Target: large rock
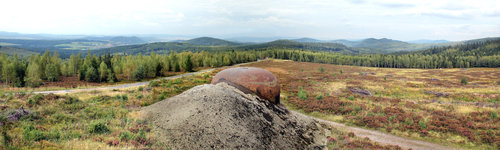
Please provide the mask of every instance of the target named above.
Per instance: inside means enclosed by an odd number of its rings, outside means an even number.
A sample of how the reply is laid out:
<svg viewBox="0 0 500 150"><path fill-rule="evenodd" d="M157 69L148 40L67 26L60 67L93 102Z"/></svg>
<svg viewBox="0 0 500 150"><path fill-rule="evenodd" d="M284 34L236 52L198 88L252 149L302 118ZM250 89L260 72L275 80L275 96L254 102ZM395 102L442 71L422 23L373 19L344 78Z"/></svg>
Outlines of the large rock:
<svg viewBox="0 0 500 150"><path fill-rule="evenodd" d="M197 86L181 94L162 101L144 108L141 112L147 120L152 121L154 127L153 131L158 134L160 140L166 144L170 149L319 149L324 146L327 132L314 120L300 116L294 115L281 105L276 105L252 95L244 93L226 83L220 83L216 85L209 84Z"/></svg>
<svg viewBox="0 0 500 150"><path fill-rule="evenodd" d="M216 74L213 78L211 83L216 84L221 82L225 82L237 88L243 92L248 94L249 93L254 93L261 98L268 100L275 104L279 104L280 96L280 85L277 78L270 72L266 70L261 68L249 67L237 67L233 68L226 69Z"/></svg>

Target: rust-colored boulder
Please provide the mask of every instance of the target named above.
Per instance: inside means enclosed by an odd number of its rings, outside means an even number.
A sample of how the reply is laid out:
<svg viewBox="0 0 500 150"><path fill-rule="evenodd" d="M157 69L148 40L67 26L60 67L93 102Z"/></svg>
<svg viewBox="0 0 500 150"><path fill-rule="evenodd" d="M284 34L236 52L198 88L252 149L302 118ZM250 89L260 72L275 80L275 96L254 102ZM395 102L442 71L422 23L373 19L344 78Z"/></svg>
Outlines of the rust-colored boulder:
<svg viewBox="0 0 500 150"><path fill-rule="evenodd" d="M239 89L243 92L248 93L252 92L261 98L269 101L275 104L279 104L280 94L280 86L277 78L270 72L264 69L251 67L238 67L226 69L216 74L212 80L211 84L216 84L222 82L226 82L231 85Z"/></svg>

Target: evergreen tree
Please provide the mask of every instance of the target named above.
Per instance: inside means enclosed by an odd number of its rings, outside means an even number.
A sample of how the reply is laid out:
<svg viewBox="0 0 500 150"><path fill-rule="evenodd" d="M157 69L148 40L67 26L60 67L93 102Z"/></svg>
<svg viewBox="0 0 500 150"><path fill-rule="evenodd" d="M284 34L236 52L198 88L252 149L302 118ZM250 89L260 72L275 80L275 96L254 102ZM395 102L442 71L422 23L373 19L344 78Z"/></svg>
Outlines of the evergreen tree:
<svg viewBox="0 0 500 150"><path fill-rule="evenodd" d="M105 61L101 62L98 72L99 72L99 80L100 82L107 81L108 79L108 77L107 77L109 73L108 68L105 62L103 62Z"/></svg>
<svg viewBox="0 0 500 150"><path fill-rule="evenodd" d="M50 64L48 65L47 66L45 72L46 77L48 81L57 81L57 77L60 75L57 73L57 68L56 64Z"/></svg>
<svg viewBox="0 0 500 150"><path fill-rule="evenodd" d="M136 70L135 69L132 73L134 79L138 81L142 80L143 78L144 80L144 75L145 71L144 67L141 65L139 65Z"/></svg>
<svg viewBox="0 0 500 150"><path fill-rule="evenodd" d="M183 65L183 69L188 72L193 72L193 64L191 59L191 55L188 54L184 60Z"/></svg>
<svg viewBox="0 0 500 150"><path fill-rule="evenodd" d="M94 67L90 67L86 70L85 75L85 81L91 82L95 82L99 80L99 77L97 69L94 68Z"/></svg>
<svg viewBox="0 0 500 150"><path fill-rule="evenodd" d="M24 80L25 80L27 86L33 87L37 87L40 86L41 82L42 81L41 76L38 72L39 68L39 65L36 63L30 63L28 66L26 76Z"/></svg>

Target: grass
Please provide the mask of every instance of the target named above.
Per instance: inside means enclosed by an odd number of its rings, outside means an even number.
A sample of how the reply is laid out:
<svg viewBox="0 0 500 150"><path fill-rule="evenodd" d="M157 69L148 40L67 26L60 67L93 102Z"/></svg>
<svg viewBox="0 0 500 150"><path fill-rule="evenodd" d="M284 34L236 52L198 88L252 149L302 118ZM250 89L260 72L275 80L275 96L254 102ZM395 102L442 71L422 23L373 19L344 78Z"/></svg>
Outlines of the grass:
<svg viewBox="0 0 500 150"><path fill-rule="evenodd" d="M212 77L218 70L212 72L170 80L166 80L154 81L159 85L153 86L132 87L125 89L120 89L96 91L90 91L60 95L48 94L50 95L42 95L29 93L0 95L1 99L9 99L0 105L3 108L0 114L0 121L5 124L2 128L5 134L0 138L3 144L0 149L33 149L37 148L44 149L164 149L165 145L158 142L156 135L151 131L152 127L151 123L142 119L139 111L141 107L150 105L169 97L179 94L188 89L197 85L209 83ZM10 121L2 118L6 118L14 112L19 111L21 107L30 112L30 113L21 117L18 121Z"/></svg>
<svg viewBox="0 0 500 150"><path fill-rule="evenodd" d="M305 114L351 125L380 131L415 139L429 141L451 146L472 149L498 149L500 142L495 140L500 133L500 121L498 117L499 109L495 109L500 103L500 85L494 83L500 82L500 69L495 68L445 69L405 69L346 66L274 60L245 65L253 67L259 67L269 70L279 78L282 93L286 94L286 98L282 101L289 109L296 110ZM370 91L372 96L364 96L350 92L346 87L359 87ZM306 91L314 91L314 93L329 93L320 100L315 97L304 96ZM335 75L322 73L321 68L326 72L339 72ZM468 85L462 82L463 77L467 79ZM445 95L440 97L432 92ZM287 73L278 70L289 70ZM485 107L479 107L475 105L485 105Z"/></svg>

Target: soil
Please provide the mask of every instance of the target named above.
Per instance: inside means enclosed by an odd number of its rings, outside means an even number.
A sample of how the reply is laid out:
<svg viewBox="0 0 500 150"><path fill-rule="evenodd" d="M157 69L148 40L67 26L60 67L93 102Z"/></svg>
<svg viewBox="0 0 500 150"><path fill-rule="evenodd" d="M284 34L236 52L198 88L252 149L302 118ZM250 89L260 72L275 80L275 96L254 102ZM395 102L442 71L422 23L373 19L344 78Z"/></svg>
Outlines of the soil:
<svg viewBox="0 0 500 150"><path fill-rule="evenodd" d="M214 149L321 149L325 147L327 137L329 132L325 129L316 121L310 118L294 114L289 111L282 105L276 105L252 95L246 94L231 86L226 83L220 83L216 85L209 84L197 86L177 96L172 97L142 109L141 113L145 118L153 123L154 131L158 135L160 140L166 144L168 148L177 149L205 149L209 148Z"/></svg>

